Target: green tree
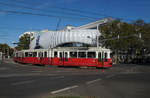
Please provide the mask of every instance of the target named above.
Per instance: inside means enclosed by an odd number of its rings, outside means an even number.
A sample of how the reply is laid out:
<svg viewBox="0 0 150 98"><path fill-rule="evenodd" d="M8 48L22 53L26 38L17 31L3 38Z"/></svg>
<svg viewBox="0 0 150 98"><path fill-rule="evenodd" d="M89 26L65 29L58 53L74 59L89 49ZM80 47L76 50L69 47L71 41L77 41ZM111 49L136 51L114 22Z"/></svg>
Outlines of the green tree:
<svg viewBox="0 0 150 98"><path fill-rule="evenodd" d="M118 51L127 51L127 53L134 54L135 54L135 51L140 51L145 49L149 49L150 45L149 46L150 38L150 24L146 24L143 20L138 20L133 23L130 23L122 22L119 20L113 20L113 21L104 25L102 25L98 28L101 28L99 29L102 35L101 39L99 40L103 40L104 39L105 43L104 41L103 46L104 46L113 50L116 56L118 55ZM139 37L140 33L143 36ZM118 36L118 40L117 38ZM117 57L116 58L117 60Z"/></svg>
<svg viewBox="0 0 150 98"><path fill-rule="evenodd" d="M7 45L9 44L0 44L0 52L4 53L4 55L12 56L13 54L14 49L9 46Z"/></svg>
<svg viewBox="0 0 150 98"><path fill-rule="evenodd" d="M30 41L30 34L25 34L19 38L19 42L17 47L15 48L18 50L29 49Z"/></svg>
<svg viewBox="0 0 150 98"><path fill-rule="evenodd" d="M107 24L103 25L99 27L101 29L99 29L101 33L101 35L103 39L99 39L102 41L102 46L104 46L113 50L115 54L114 58L115 56L115 61L117 64L118 60L117 57L118 59L118 51L121 47L120 41L122 40L117 39L118 35L120 35L121 31L120 28L121 30L121 21L119 20L115 20ZM109 40L110 39L112 40Z"/></svg>

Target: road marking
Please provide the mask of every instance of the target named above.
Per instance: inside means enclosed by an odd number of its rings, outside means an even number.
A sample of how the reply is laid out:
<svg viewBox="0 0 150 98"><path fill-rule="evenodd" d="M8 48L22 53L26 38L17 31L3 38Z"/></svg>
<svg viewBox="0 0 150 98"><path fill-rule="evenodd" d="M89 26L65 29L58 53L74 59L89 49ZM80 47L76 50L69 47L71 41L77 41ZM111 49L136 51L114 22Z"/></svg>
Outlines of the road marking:
<svg viewBox="0 0 150 98"><path fill-rule="evenodd" d="M72 86L61 89L54 91L51 92L51 94L54 94L62 92L68 90L73 89L79 87L78 85L73 85L75 86Z"/></svg>
<svg viewBox="0 0 150 98"><path fill-rule="evenodd" d="M90 84L103 80L101 79L97 79L95 80L94 80L86 82L86 84Z"/></svg>
<svg viewBox="0 0 150 98"><path fill-rule="evenodd" d="M29 81L24 81L13 83L10 85L17 86L15 85L20 85L25 84L32 83L36 80L27 80Z"/></svg>

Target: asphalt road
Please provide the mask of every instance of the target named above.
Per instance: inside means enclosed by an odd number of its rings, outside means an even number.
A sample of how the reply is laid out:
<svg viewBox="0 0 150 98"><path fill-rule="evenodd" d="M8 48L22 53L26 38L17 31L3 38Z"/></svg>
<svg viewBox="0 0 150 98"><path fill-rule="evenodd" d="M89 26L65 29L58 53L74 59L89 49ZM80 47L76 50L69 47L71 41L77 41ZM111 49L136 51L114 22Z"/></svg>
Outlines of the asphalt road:
<svg viewBox="0 0 150 98"><path fill-rule="evenodd" d="M114 65L112 68L108 69L85 68L66 68L58 67L40 66L28 64L17 64L10 60L6 60L4 63L0 64L0 98L47 98L50 96L85 96L85 98L88 98L88 96L93 96L93 98L150 98L150 66L134 65Z"/></svg>

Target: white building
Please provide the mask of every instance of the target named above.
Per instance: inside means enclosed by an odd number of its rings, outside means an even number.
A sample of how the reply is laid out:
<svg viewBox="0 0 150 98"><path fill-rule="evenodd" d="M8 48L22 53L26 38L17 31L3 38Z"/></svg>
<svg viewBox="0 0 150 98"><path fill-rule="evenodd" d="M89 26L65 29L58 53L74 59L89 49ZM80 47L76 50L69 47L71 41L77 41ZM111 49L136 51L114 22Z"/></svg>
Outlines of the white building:
<svg viewBox="0 0 150 98"><path fill-rule="evenodd" d="M104 18L106 19L98 20L98 21L87 24L77 27L70 26L66 26L66 27L60 30L52 31L44 30L36 32L26 32L23 34L29 34L35 38L31 41L30 47L31 49L44 48L44 49L58 47L67 46L75 46L73 47L80 46L96 46L97 38L97 37L101 35L101 34L98 29L99 25L104 24L112 20L108 18Z"/></svg>

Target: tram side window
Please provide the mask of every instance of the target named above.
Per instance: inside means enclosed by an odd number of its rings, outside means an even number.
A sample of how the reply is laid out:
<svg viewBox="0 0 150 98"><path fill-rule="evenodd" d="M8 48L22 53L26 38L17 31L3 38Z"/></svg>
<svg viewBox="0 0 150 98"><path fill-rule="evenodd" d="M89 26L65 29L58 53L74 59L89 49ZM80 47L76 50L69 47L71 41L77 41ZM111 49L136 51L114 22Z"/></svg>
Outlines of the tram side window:
<svg viewBox="0 0 150 98"><path fill-rule="evenodd" d="M86 58L86 52L78 52L78 57L81 58Z"/></svg>
<svg viewBox="0 0 150 98"><path fill-rule="evenodd" d="M100 51L98 54L98 61L102 61L101 60L102 56L101 58L102 55Z"/></svg>
<svg viewBox="0 0 150 98"><path fill-rule="evenodd" d="M59 53L59 54L60 59L61 58L63 57L62 52Z"/></svg>
<svg viewBox="0 0 150 98"><path fill-rule="evenodd" d="M55 58L59 56L58 55L57 51L54 51L54 56Z"/></svg>
<svg viewBox="0 0 150 98"><path fill-rule="evenodd" d="M29 57L32 57L32 52L30 52L29 55Z"/></svg>
<svg viewBox="0 0 150 98"><path fill-rule="evenodd" d="M108 54L106 52L104 56L105 56L105 61L107 61L107 58Z"/></svg>
<svg viewBox="0 0 150 98"><path fill-rule="evenodd" d="M41 52L38 53L39 57L43 57L43 53Z"/></svg>
<svg viewBox="0 0 150 98"><path fill-rule="evenodd" d="M77 52L70 52L70 57L73 58L77 58Z"/></svg>
<svg viewBox="0 0 150 98"><path fill-rule="evenodd" d="M28 57L28 52L25 52L25 57Z"/></svg>
<svg viewBox="0 0 150 98"><path fill-rule="evenodd" d="M43 52L41 52L41 57L43 57Z"/></svg>
<svg viewBox="0 0 150 98"><path fill-rule="evenodd" d="M37 52L33 52L33 57L36 57L37 56Z"/></svg>
<svg viewBox="0 0 150 98"><path fill-rule="evenodd" d="M16 53L16 57L18 57L18 53Z"/></svg>
<svg viewBox="0 0 150 98"><path fill-rule="evenodd" d="M65 58L68 58L68 54L69 53L65 52Z"/></svg>
<svg viewBox="0 0 150 98"><path fill-rule="evenodd" d="M44 52L44 57L47 57L47 52Z"/></svg>
<svg viewBox="0 0 150 98"><path fill-rule="evenodd" d="M90 58L96 58L96 52L87 52L87 57Z"/></svg>

